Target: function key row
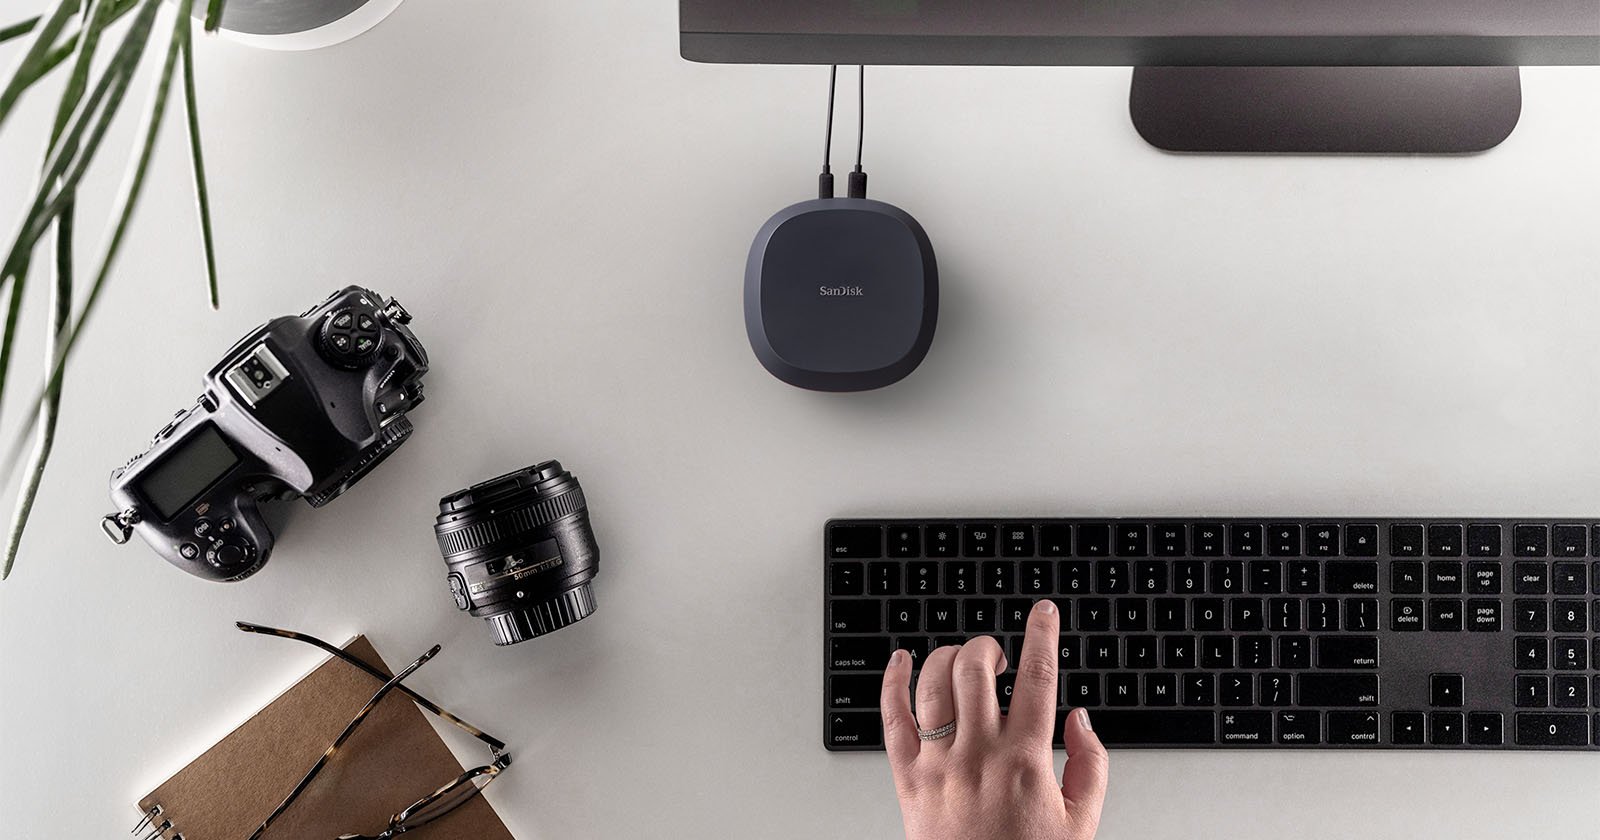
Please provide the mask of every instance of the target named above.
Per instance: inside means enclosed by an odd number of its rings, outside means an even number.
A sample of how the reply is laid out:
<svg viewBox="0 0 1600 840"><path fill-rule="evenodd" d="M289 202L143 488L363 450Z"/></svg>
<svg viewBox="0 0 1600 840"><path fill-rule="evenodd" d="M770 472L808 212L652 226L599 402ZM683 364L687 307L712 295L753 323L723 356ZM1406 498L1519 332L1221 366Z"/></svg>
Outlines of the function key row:
<svg viewBox="0 0 1600 840"><path fill-rule="evenodd" d="M842 559L899 558L1121 556L1133 557L1242 556L1377 557L1380 553L1380 535L1387 536L1387 557L1503 557L1508 536L1511 555L1518 557L1588 557L1592 547L1600 547L1600 525L1569 523L1394 523L1385 529L1374 523L1110 523L1047 522L1043 523L943 523L833 524L828 527L828 557Z"/></svg>

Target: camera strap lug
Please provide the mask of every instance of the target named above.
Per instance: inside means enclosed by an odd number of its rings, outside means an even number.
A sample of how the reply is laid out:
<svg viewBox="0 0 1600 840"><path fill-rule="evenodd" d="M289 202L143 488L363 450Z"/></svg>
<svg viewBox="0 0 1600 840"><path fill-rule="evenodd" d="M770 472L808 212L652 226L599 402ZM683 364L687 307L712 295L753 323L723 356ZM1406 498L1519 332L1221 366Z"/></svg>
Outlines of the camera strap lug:
<svg viewBox="0 0 1600 840"><path fill-rule="evenodd" d="M133 526L139 522L140 518L135 508L129 508L122 511L109 514L104 517L101 524L104 532L113 543L120 545L127 543L131 538L133 531Z"/></svg>

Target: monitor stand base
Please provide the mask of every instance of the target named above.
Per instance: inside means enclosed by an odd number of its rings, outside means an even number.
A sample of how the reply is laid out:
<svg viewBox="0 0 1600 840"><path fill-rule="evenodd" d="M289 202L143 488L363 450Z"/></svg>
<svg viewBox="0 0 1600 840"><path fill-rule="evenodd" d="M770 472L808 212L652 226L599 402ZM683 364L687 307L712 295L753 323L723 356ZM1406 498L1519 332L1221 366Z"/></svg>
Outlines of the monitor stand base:
<svg viewBox="0 0 1600 840"><path fill-rule="evenodd" d="M1129 108L1136 129L1151 144L1167 151L1213 153L1299 153L1458 154L1484 151L1502 142L1517 124L1521 110L1520 76L1518 67L1381 67L1136 67L1133 76Z"/></svg>

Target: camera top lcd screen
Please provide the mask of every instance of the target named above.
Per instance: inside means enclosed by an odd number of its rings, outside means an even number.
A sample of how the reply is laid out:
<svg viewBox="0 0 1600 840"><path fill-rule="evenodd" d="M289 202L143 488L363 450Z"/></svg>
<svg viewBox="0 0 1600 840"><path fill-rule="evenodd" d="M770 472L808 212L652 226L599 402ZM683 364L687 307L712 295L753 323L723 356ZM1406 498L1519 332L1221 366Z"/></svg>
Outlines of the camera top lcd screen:
<svg viewBox="0 0 1600 840"><path fill-rule="evenodd" d="M162 520L168 520L239 462L239 458L214 427L208 423L170 452L144 476L139 487L140 493L148 500Z"/></svg>

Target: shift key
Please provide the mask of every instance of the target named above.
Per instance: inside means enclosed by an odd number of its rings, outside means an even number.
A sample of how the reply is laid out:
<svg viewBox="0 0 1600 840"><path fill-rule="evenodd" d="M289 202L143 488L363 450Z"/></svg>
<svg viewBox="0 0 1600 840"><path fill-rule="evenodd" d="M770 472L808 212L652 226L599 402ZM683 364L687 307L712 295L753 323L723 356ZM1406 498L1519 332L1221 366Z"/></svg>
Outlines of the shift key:
<svg viewBox="0 0 1600 840"><path fill-rule="evenodd" d="M1298 705L1308 707L1358 707L1377 706L1379 702L1379 678L1377 674L1338 673L1313 673L1297 675L1297 681L1299 686Z"/></svg>

